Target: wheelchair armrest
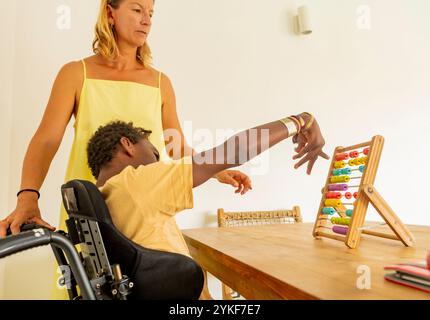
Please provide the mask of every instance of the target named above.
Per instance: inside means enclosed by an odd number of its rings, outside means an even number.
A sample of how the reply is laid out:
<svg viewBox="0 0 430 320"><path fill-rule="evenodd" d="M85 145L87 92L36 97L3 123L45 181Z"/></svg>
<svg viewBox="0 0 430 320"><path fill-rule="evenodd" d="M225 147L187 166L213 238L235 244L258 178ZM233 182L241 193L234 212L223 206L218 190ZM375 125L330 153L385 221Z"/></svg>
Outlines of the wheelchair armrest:
<svg viewBox="0 0 430 320"><path fill-rule="evenodd" d="M22 232L18 235L8 236L4 239L0 240L0 259L19 252L37 247L42 246L48 245L51 241L51 231L42 228L36 229L32 229L35 225L27 225L20 230L30 230Z"/></svg>

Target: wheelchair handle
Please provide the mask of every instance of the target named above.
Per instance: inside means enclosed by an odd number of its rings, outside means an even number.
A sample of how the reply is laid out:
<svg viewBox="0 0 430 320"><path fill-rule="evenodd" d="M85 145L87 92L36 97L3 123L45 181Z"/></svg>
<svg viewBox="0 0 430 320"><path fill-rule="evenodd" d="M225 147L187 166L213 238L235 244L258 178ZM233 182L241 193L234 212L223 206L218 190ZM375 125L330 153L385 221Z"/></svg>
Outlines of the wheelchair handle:
<svg viewBox="0 0 430 320"><path fill-rule="evenodd" d="M73 273L80 288L83 299L88 300L96 300L96 298L87 275L76 250L71 241L63 235L57 232L53 232L47 229L41 228L23 232L14 236L10 236L0 240L0 259L22 251L51 244L63 250L68 260Z"/></svg>
<svg viewBox="0 0 430 320"><path fill-rule="evenodd" d="M50 231L41 228L28 231L22 232L17 235L9 236L4 239L0 240L0 259L14 254L22 251L50 244L51 240L51 236Z"/></svg>

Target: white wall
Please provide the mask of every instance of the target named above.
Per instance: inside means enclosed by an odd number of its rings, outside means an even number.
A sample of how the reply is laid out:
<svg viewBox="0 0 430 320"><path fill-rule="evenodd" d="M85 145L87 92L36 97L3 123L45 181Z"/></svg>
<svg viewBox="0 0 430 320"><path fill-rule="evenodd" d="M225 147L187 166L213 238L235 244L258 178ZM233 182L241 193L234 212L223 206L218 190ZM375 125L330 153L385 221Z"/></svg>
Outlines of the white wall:
<svg viewBox="0 0 430 320"><path fill-rule="evenodd" d="M50 94L54 79L62 65L72 60L77 60L92 53L91 49L92 33L97 13L98 1L90 2L85 0L73 0L68 1L48 0L41 2L26 0L15 3L17 15L13 28L15 35L14 57L15 65L5 76L9 79L13 79L13 101L11 118L9 122L11 151L9 159L10 167L2 167L2 174L9 173L9 193L7 213L11 212L14 208L16 190L19 190L22 162L28 145L41 119ZM51 281L53 268L55 261L50 248L45 247L32 250L23 255L17 255L7 259L5 278L3 287L6 292L5 298L33 299L49 299L51 287L46 285L47 281ZM73 132L70 124L64 139L41 191L42 195L39 204L43 217L54 225L58 224L61 201L60 187L63 182L69 150L73 139ZM62 30L57 27L57 9L64 5L70 6L71 12L71 29ZM1 15L6 15L8 11L4 11ZM37 270L37 278L34 271Z"/></svg>
<svg viewBox="0 0 430 320"><path fill-rule="evenodd" d="M430 23L428 17L430 2L423 0L327 0L323 1L191 0L157 2L153 31L150 38L156 66L171 77L176 90L181 121L192 121L192 129L231 129L236 131L306 110L316 115L327 141L327 152L331 155L335 146L345 146L369 140L373 135L380 134L387 138L376 181L378 189L405 223L430 225L429 204L425 202L428 173L424 159L428 158L430 79ZM3 209L10 213L14 206L14 193L18 189L22 161L29 141L41 118L56 74L64 63L90 55L93 26L97 13L98 1L77 0L71 1L49 0L41 1L22 0L16 3L17 12L14 45L14 53L1 60L8 61L1 87L13 78L13 97L7 98L12 89L6 86L6 102L1 107L8 116L3 118L2 133L12 138L2 140L2 146L12 146L9 158L1 167L1 175L10 179L1 185ZM315 217L329 165L328 161L318 161L312 175L306 176L303 169L293 170L291 142L284 142L270 151L267 174L253 176L254 191L242 197L235 195L232 189L212 181L195 190L195 208L178 216L178 222L182 228L216 225L216 209L222 207L228 210L251 210L289 208L300 204L305 221L312 222ZM52 258L49 249L39 249L28 255L10 258L7 265L6 297L47 298L49 289L44 284L49 277ZM57 223L60 204L59 188L62 183L73 132L69 129L42 190L41 207L44 217L53 224ZM293 33L291 18L297 7L306 3L311 10L314 33L309 36L297 36ZM56 23L58 5L69 5L72 11L71 30L58 30ZM358 11L361 5L369 6L371 29L361 29L362 13ZM247 164L241 170L250 174L258 167ZM24 269L42 270L37 279ZM7 9L0 14L8 19L11 26L10 16ZM376 219L375 211L370 210L369 219ZM193 142L199 150L199 140ZM17 275L23 280L15 282Z"/></svg>
<svg viewBox="0 0 430 320"><path fill-rule="evenodd" d="M1 6L3 11L9 13L0 19L0 36L3 41L2 51L0 49L0 67L2 71L0 74L0 109L1 113L0 122L0 148L5 156L0 157L0 164L2 179L0 179L0 217L9 210L8 201L10 191L9 186L9 170L10 166L9 157L11 145L12 106L13 96L13 87L12 83L14 72L14 52L15 22L15 1L10 1ZM5 260L0 260L0 300L4 298L5 264Z"/></svg>
<svg viewBox="0 0 430 320"><path fill-rule="evenodd" d="M170 74L175 82L182 119L193 120L194 128L231 128L246 127L275 119L287 114L307 110L316 114L327 139L327 149L331 153L336 145L350 145L369 140L372 135L381 134L387 139L376 182L378 189L406 223L429 224L430 218L425 214L430 204L420 201L426 192L424 187L426 171L411 168L411 164L420 163L429 153L425 142L429 132L428 85L430 64L428 60L430 24L426 14L430 6L428 1L333 1L272 1L268 2L254 1L212 1L164 2L157 8L159 21L153 34L156 53L160 66ZM179 217L184 226L195 227L207 221L216 221L193 213L212 212L218 207L233 209L276 209L297 204L302 207L305 221L312 221L318 209L322 188L330 162L318 162L312 177L305 176L304 170L294 171L290 159L291 145L288 141L270 153L270 174L254 177L254 191L241 199L214 182L196 191L196 210L191 214L184 213ZM312 11L315 32L309 37L296 37L289 31L287 19L299 4L307 3ZM357 27L359 4L370 6L371 30L362 30ZM412 183L414 188L403 188Z"/></svg>

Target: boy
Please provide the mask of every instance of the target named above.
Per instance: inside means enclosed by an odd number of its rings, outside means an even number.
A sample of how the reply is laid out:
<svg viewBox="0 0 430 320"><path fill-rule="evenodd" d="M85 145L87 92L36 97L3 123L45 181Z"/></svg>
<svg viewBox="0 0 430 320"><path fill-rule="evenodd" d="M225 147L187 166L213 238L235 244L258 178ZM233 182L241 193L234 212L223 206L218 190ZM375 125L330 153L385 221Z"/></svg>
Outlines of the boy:
<svg viewBox="0 0 430 320"><path fill-rule="evenodd" d="M241 165L276 144L290 137L294 137L293 141L299 144L293 159L303 158L295 165L295 169L308 162L308 175L318 157L329 158L322 150L325 143L317 123L310 114L304 113L300 115L287 118L250 129L235 135L218 147L187 158L170 162L160 162L158 152L148 139L151 132L133 127L132 123L114 122L99 128L87 145L88 163L109 209L114 223L118 230L131 240L147 248L178 253L190 256L187 246L173 216L181 211L193 207L193 198L192 189L204 183L218 172ZM243 179L239 176L237 180L243 193L251 188L249 180Z"/></svg>

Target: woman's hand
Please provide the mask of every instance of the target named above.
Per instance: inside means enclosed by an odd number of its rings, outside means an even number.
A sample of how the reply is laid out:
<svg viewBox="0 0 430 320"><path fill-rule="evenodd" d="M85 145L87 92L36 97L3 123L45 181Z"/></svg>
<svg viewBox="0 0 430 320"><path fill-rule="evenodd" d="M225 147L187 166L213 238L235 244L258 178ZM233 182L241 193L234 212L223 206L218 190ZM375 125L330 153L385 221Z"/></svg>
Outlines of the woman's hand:
<svg viewBox="0 0 430 320"><path fill-rule="evenodd" d="M323 137L318 124L315 118L310 128L306 130L302 130L298 135L294 136L293 143L298 144L295 150L297 154L293 156L293 160L301 158L300 161L295 164L294 168L297 169L305 163L308 162L307 169L307 174L310 175L315 162L319 156L327 160L331 158L322 150L325 144L325 141ZM302 115L306 122L310 120L307 115Z"/></svg>
<svg viewBox="0 0 430 320"><path fill-rule="evenodd" d="M245 174L239 171L235 170L226 170L221 172L214 176L219 182L232 185L233 187L237 188L235 192L235 193L239 193L243 196L247 191L252 190L252 183L249 177Z"/></svg>
<svg viewBox="0 0 430 320"><path fill-rule="evenodd" d="M16 208L10 215L0 222L0 239L6 237L7 230L9 227L13 235L19 234L22 225L26 223L33 223L47 228L51 230L51 231L55 231L56 228L52 226L43 220L42 220L40 211L38 207L37 200L32 199L28 198L23 198L18 201Z"/></svg>

